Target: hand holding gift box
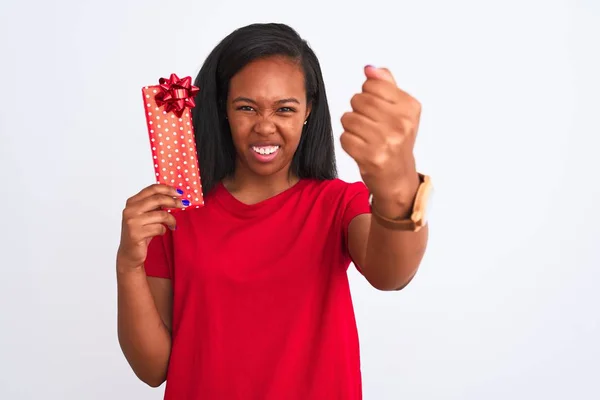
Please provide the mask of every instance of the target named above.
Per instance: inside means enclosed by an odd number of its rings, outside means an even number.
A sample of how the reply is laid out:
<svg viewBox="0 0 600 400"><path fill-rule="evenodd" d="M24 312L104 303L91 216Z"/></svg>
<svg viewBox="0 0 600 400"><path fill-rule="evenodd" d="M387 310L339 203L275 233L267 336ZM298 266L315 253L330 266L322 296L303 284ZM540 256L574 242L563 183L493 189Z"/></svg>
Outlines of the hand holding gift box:
<svg viewBox="0 0 600 400"><path fill-rule="evenodd" d="M176 74L171 74L170 78L160 78L159 85L147 86L142 89L146 114L146 118L152 153L153 161L157 183L171 186L179 189L184 192L183 198L189 202L188 207L198 208L204 205L199 166L197 157L195 137L191 117L191 110L195 105L194 97L200 89L192 85L191 77L179 78Z"/></svg>

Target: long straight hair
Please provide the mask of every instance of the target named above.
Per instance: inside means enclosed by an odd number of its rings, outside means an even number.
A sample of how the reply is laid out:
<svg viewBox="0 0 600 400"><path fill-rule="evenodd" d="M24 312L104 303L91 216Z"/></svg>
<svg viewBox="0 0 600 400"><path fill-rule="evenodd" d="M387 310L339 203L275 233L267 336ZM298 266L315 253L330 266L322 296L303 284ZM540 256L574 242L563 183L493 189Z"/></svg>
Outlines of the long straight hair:
<svg viewBox="0 0 600 400"><path fill-rule="evenodd" d="M196 137L197 152L204 195L208 194L220 180L233 174L235 169L236 153L228 121L226 117L226 104L231 78L246 65L256 59L274 56L284 56L298 63L303 68L307 100L312 108L307 122L304 126L299 145L292 160L290 172L301 178L311 178L321 180L337 178L337 174L331 118L326 93L319 61L307 42L300 37L297 32L287 25L275 23L249 25L235 30L221 41L212 51L206 59L195 80L194 85L200 88L192 114L192 118Z"/></svg>

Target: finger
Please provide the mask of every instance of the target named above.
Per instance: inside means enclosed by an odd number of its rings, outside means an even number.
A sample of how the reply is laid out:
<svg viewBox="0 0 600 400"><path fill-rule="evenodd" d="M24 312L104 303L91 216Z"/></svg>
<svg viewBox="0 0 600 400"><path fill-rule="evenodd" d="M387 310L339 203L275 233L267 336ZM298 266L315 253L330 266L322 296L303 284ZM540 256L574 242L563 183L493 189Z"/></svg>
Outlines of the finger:
<svg viewBox="0 0 600 400"><path fill-rule="evenodd" d="M347 112L342 116L341 121L342 126L346 132L350 133L358 137L363 143L364 146L368 143L373 142L373 137L364 132L376 132L377 130L376 122L369 118L365 116L355 112Z"/></svg>
<svg viewBox="0 0 600 400"><path fill-rule="evenodd" d="M369 93L390 103L395 104L399 103L402 99L402 95L400 90L389 82L387 81L376 79L367 79L362 86L362 93Z"/></svg>
<svg viewBox="0 0 600 400"><path fill-rule="evenodd" d="M138 218L129 218L124 221L124 228L123 233L134 243L136 243L153 237L159 235L166 233L167 228L165 224L160 223L156 223L143 225L143 221Z"/></svg>
<svg viewBox="0 0 600 400"><path fill-rule="evenodd" d="M130 207L132 214L139 214L146 213L150 211L158 210L168 208L182 208L186 207L190 205L189 200L179 198L175 198L169 195L161 194L154 194L139 201Z"/></svg>
<svg viewBox="0 0 600 400"><path fill-rule="evenodd" d="M184 194L182 190L174 187L163 184L154 184L145 188L135 195L128 199L128 204L133 204L153 195L160 194L166 195L174 197L179 197Z"/></svg>
<svg viewBox="0 0 600 400"><path fill-rule="evenodd" d="M174 215L166 211L151 211L140 216L139 222L141 226L145 226L155 224L163 224L170 228L171 230L175 230L176 226L176 219Z"/></svg>
<svg viewBox="0 0 600 400"><path fill-rule="evenodd" d="M146 239L150 239L154 237L163 235L167 233L167 228L162 224L150 224L152 225L147 225L143 227L140 231L140 237L135 239L135 241L141 241Z"/></svg>
<svg viewBox="0 0 600 400"><path fill-rule="evenodd" d="M365 141L355 134L351 132L345 131L340 135L340 143L343 150L358 163L361 162L364 156L366 145Z"/></svg>
<svg viewBox="0 0 600 400"><path fill-rule="evenodd" d="M395 87L396 82L391 72L386 68L379 68L369 65L364 68L365 76L369 79L376 79L386 81L392 83Z"/></svg>
<svg viewBox="0 0 600 400"><path fill-rule="evenodd" d="M389 118L389 115L393 115L397 110L395 106L375 95L370 93L358 93L353 96L350 102L353 111L362 115L374 121L384 121Z"/></svg>

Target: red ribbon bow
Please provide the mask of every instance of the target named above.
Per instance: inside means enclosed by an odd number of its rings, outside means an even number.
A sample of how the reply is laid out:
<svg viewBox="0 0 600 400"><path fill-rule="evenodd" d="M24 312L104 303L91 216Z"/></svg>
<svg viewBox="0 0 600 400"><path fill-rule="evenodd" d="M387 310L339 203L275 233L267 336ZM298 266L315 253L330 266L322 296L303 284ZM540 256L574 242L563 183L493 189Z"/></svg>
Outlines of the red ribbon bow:
<svg viewBox="0 0 600 400"><path fill-rule="evenodd" d="M181 117L186 107L193 108L195 105L194 96L199 92L199 88L192 85L191 77L186 77L181 79L175 74L171 74L169 79L163 78L159 78L159 84L160 92L155 97L156 102L159 107L165 104L165 111L169 112L173 111L178 117Z"/></svg>

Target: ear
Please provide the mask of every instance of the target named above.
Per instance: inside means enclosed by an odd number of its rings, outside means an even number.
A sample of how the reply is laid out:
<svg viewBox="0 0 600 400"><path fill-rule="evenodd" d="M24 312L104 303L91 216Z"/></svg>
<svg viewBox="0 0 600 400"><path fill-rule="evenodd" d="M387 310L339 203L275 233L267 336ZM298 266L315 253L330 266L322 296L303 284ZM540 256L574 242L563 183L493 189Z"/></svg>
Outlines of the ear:
<svg viewBox="0 0 600 400"><path fill-rule="evenodd" d="M307 106L306 111L304 119L306 121L308 118L312 110L312 102L311 102L307 104Z"/></svg>

